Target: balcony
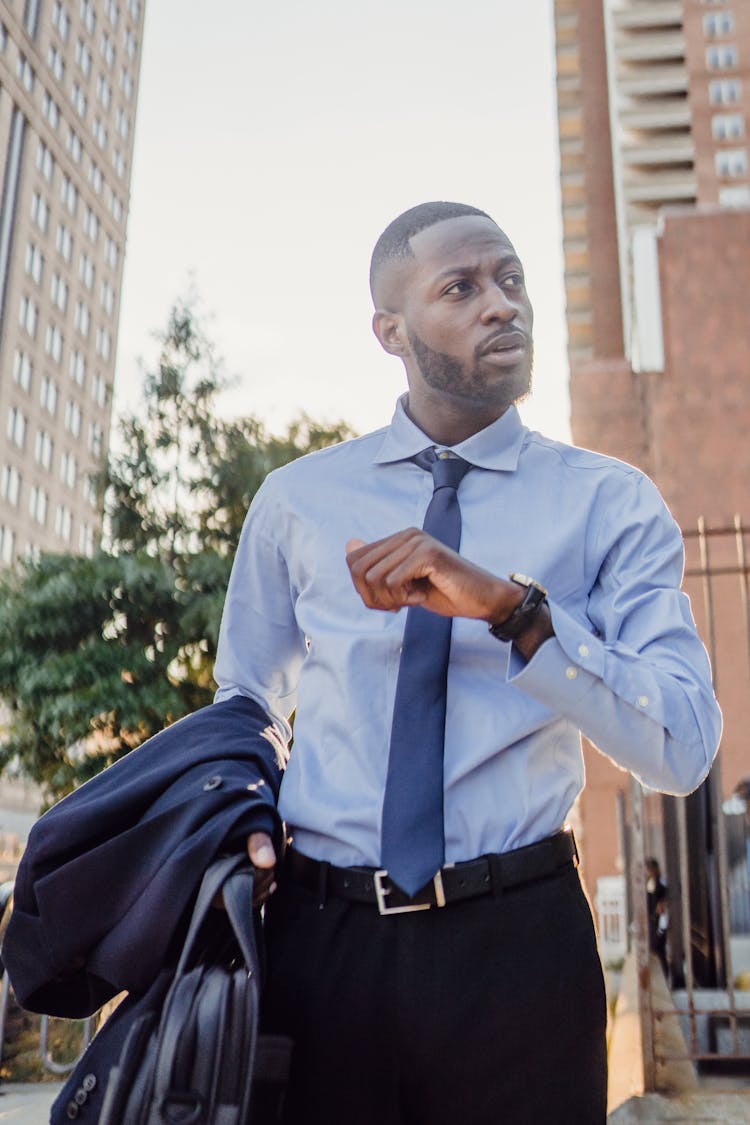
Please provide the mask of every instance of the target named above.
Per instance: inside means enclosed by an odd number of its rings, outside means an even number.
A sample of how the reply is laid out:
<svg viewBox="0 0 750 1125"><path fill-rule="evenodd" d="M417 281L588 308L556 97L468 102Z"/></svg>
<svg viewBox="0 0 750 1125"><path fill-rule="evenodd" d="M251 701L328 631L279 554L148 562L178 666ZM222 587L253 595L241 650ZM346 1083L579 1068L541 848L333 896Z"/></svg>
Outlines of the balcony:
<svg viewBox="0 0 750 1125"><path fill-rule="evenodd" d="M682 26L683 16L683 4L677 0L652 0L648 3L618 3L614 0L610 0L609 6L612 8L615 27L619 29L637 29L666 27L676 25Z"/></svg>
<svg viewBox="0 0 750 1125"><path fill-rule="evenodd" d="M667 33L656 33L652 35L618 35L615 42L615 55L618 60L624 62L684 60L686 49L684 36L681 29Z"/></svg>
<svg viewBox="0 0 750 1125"><path fill-rule="evenodd" d="M690 134L674 138L655 138L648 142L637 144L626 144L621 147L621 156L625 166L652 165L692 164L695 158L695 148Z"/></svg>
<svg viewBox="0 0 750 1125"><path fill-rule="evenodd" d="M692 169L678 172L657 172L638 174L631 173L625 176L623 186L625 200L628 205L639 204L662 205L695 201L696 195L696 185L694 171Z"/></svg>
<svg viewBox="0 0 750 1125"><path fill-rule="evenodd" d="M621 109L618 118L621 127L631 129L655 130L690 127L691 123L691 116L689 104L686 99L665 99Z"/></svg>
<svg viewBox="0 0 750 1125"><path fill-rule="evenodd" d="M621 71L617 76L616 83L617 91L620 97L651 97L679 93L687 93L688 87L687 69L682 65L664 65Z"/></svg>

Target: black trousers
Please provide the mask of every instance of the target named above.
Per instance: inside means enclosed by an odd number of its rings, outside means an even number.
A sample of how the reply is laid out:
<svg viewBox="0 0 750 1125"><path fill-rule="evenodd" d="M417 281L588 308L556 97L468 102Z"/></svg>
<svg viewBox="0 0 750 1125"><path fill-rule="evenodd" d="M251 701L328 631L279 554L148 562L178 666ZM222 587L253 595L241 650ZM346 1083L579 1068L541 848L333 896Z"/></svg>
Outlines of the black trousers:
<svg viewBox="0 0 750 1125"><path fill-rule="evenodd" d="M321 904L313 893L283 878L267 909L268 973L263 999L263 1028L292 1035L295 1045L285 1125L604 1125L606 1114L605 993L590 911L573 865L555 875L530 884L427 911L380 917L376 907L332 898Z"/></svg>

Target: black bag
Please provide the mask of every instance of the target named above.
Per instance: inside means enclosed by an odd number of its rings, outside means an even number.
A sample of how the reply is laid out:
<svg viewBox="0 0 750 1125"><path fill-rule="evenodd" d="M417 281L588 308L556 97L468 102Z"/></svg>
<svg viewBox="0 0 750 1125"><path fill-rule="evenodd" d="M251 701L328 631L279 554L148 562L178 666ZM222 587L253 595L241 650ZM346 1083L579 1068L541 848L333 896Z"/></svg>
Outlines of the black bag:
<svg viewBox="0 0 750 1125"><path fill-rule="evenodd" d="M124 1043L117 1065L111 1069L98 1125L245 1125L279 1121L291 1055L291 1041L284 1036L258 1036L260 969L256 939L257 913L253 911L253 870L246 857L237 854L214 861L203 879L176 972L160 1011L149 1012L136 1019ZM221 890L226 910L211 906Z"/></svg>

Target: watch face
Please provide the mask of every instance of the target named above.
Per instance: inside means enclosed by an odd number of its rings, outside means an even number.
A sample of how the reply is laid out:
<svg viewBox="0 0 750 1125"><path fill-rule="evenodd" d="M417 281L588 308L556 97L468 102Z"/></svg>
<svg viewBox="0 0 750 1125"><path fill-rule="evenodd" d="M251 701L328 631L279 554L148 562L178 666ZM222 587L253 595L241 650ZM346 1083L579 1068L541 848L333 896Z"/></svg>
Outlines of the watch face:
<svg viewBox="0 0 750 1125"><path fill-rule="evenodd" d="M533 587L542 591L546 597L548 593L547 589L534 579L526 575L515 572L510 575L510 579L518 584L528 587Z"/></svg>

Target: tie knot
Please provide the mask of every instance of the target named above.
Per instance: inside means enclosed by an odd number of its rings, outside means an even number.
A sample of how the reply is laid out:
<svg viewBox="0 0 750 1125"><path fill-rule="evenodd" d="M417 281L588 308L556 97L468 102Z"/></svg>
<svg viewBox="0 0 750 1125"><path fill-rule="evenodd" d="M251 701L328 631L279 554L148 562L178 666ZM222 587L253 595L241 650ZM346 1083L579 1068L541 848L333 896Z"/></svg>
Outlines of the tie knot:
<svg viewBox="0 0 750 1125"><path fill-rule="evenodd" d="M436 490L447 487L457 489L463 477L472 467L470 463L456 455L438 455L433 447L422 451L413 458L416 464L432 473L435 492Z"/></svg>

